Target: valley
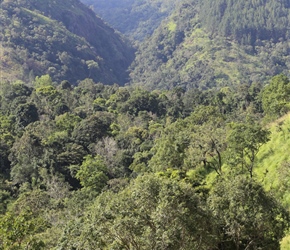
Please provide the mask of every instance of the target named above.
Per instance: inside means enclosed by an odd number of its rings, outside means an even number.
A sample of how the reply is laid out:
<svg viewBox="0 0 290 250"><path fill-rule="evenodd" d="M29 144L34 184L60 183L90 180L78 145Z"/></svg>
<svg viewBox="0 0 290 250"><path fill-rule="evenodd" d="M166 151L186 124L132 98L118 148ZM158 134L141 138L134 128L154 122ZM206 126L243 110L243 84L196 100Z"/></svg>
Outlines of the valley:
<svg viewBox="0 0 290 250"><path fill-rule="evenodd" d="M289 32L290 4L288 0L235 0L181 0L177 1L167 0L0 0L0 250L44 249L67 250L124 249L221 250L244 249L290 249L290 198L289 143L290 119Z"/></svg>

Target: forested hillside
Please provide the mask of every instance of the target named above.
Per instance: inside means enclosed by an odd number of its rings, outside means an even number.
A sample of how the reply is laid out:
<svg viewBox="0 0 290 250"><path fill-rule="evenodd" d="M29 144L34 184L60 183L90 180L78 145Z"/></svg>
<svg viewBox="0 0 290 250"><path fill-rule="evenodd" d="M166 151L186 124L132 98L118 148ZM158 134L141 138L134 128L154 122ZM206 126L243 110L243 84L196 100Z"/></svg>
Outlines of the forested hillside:
<svg viewBox="0 0 290 250"><path fill-rule="evenodd" d="M24 81L33 80L35 76L41 75L46 73L51 75L54 80L68 80L76 84L77 81L89 77L97 81L109 84L117 83L124 84L127 80L127 69L133 58L134 52L127 41L125 41L111 28L105 25L102 20L96 17L94 13L77 0L63 1L35 1L31 0L27 1L1 1L0 9L1 15L1 35L0 39L1 55L1 79L20 79Z"/></svg>
<svg viewBox="0 0 290 250"><path fill-rule="evenodd" d="M172 12L174 8L181 0L137 0L92 0L82 0L82 2L92 7L95 12L113 27L118 30L124 34L128 35L132 38L138 40L142 40L151 35L156 28L160 25L161 21L165 18Z"/></svg>
<svg viewBox="0 0 290 250"><path fill-rule="evenodd" d="M284 198L289 196L287 165L290 157L281 158L273 167L264 163L281 153L271 146L278 140L289 140L285 133L289 127L287 122L274 132L275 124L268 129L260 124L273 120L289 111L290 95L290 82L286 76L280 75L273 78L266 87L255 85L240 86L235 89L225 88L218 91L210 90L185 92L179 88L168 91L147 91L140 88L111 86L100 84L87 79L75 87L64 81L55 85L47 74L32 81L30 87L21 82L1 83L0 101L0 171L0 249L210 249L277 249L289 226L289 200Z"/></svg>
<svg viewBox="0 0 290 250"><path fill-rule="evenodd" d="M86 4L91 5L106 21L132 39L138 39L136 57L128 72L127 70L134 58L134 52L128 40L107 25L90 10L77 0L0 0L0 246L0 250L39 250L43 249L62 250L144 250L226 250L241 249L290 250L290 173L289 168L290 122L289 37L288 28L290 6L288 1L241 0L179 0L136 0L104 1L83 0Z"/></svg>
<svg viewBox="0 0 290 250"><path fill-rule="evenodd" d="M217 35L230 37L242 44L246 44L255 45L260 40L272 40L277 43L280 40L289 39L290 34L288 29L289 23L290 11L289 13L290 2L286 0L278 1L270 1L266 0L254 1L246 1L238 0L234 1L228 0L216 0L218 1L204 0L201 5L201 12L200 19L203 24L212 35Z"/></svg>
<svg viewBox="0 0 290 250"><path fill-rule="evenodd" d="M289 15L290 11L288 1L228 1L224 0L218 1L207 1L185 0L181 4L169 18L164 20L151 37L140 46L131 72L132 84L145 86L149 89L162 88L171 88L178 86L188 89L195 87L202 89L207 88L230 86L237 84L260 82L264 82L270 77L280 73L288 73L290 64L289 51Z"/></svg>

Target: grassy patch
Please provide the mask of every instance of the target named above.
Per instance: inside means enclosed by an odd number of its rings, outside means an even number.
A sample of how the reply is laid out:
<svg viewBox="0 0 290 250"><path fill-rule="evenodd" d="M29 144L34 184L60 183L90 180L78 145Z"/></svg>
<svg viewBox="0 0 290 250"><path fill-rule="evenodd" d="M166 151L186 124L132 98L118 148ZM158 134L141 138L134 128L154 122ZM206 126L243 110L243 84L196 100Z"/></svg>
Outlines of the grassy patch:
<svg viewBox="0 0 290 250"><path fill-rule="evenodd" d="M171 32L175 32L176 30L177 24L175 22L171 21L170 21L167 26L169 31Z"/></svg>
<svg viewBox="0 0 290 250"><path fill-rule="evenodd" d="M281 248L279 249L284 250L290 250L290 235L287 235L286 238L285 236L281 242Z"/></svg>
<svg viewBox="0 0 290 250"><path fill-rule="evenodd" d="M33 17L38 18L36 19L40 22L38 23L45 24L51 24L55 22L56 24L56 22L49 18L41 14L34 11L28 10L30 9L24 8L23 7L21 8L24 13L32 16Z"/></svg>
<svg viewBox="0 0 290 250"><path fill-rule="evenodd" d="M290 196L290 190L284 189L283 185L288 185L287 180L283 178L288 174L286 170L287 170L287 166L290 162L290 156L289 152L290 146L290 119L289 115L287 115L277 121L272 123L270 128L271 132L271 140L266 144L262 146L257 156L258 158L256 172L258 178L263 184L266 190L271 191L273 190L275 193L279 193L280 198L282 198L281 202L290 209L290 198L282 199ZM285 194L280 192L285 191Z"/></svg>

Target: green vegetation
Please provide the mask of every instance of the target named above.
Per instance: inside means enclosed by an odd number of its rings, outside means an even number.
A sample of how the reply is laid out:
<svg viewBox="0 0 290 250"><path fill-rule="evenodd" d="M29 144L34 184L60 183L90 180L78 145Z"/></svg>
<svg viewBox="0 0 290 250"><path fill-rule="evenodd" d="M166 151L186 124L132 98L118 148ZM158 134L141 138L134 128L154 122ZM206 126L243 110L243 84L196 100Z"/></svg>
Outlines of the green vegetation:
<svg viewBox="0 0 290 250"><path fill-rule="evenodd" d="M288 74L290 62L289 51L289 38L288 23L290 12L289 4L285 1L233 1L222 0L218 1L209 1L183 0L174 10L170 16L162 21L161 25L154 31L153 35L146 40L140 45L134 62L131 67L131 84L145 87L150 90L159 89L170 89L179 86L185 89L197 88L204 89L254 83L262 83L267 81L273 76L281 73Z"/></svg>
<svg viewBox="0 0 290 250"><path fill-rule="evenodd" d="M106 16L109 8L117 14L110 14L111 20L123 28L130 23L123 32L141 40L131 71L131 85L122 85L128 80L127 69L133 58L133 51L128 42L77 0L6 0L0 2L0 69L2 73L0 81L0 250L17 249L68 249L73 250L94 249L186 249L222 250L243 249L289 249L290 205L289 137L290 125L290 79L280 72L288 72L289 59L288 26L289 4L285 1L230 1L224 0L210 1L184 0L175 2L167 1L86 1L95 6L104 6L99 10ZM151 37L143 39L157 27ZM130 13L129 19L123 18L126 12Z"/></svg>
<svg viewBox="0 0 290 250"><path fill-rule="evenodd" d="M75 84L79 81L89 77L97 81L109 84L117 83L124 84L128 77L126 71L132 60L134 51L127 42L101 21L92 11L76 0L66 1L30 1L5 1L0 3L0 12L1 34L0 38L1 58L0 71L2 80L16 80L20 79L26 82L33 80L35 76L39 76L45 74L49 74L53 80L61 81L65 79Z"/></svg>
<svg viewBox="0 0 290 250"><path fill-rule="evenodd" d="M234 1L226 0L216 0L218 1L204 0L201 5L201 18L202 22L211 34L215 33L215 34L223 36L231 37L240 43L254 45L260 40L272 40L276 42L280 39L289 39L289 33L286 28L289 26L289 18L290 14L289 7L289 2L285 0L280 1L270 0L262 0L258 1L252 0L246 1L238 0Z"/></svg>
<svg viewBox="0 0 290 250"><path fill-rule="evenodd" d="M266 87L256 86L242 86L235 90L225 89L186 92L179 88L168 91L149 91L139 88L104 85L88 79L81 81L78 86L72 86L66 80L56 85L48 75L42 75L28 85L22 82L2 82L0 86L0 206L0 249L206 249L260 249L278 249L281 241L289 229L289 200L287 138L289 118L285 117L263 129L261 124L277 116L268 117L267 109L273 104L264 100L268 94L267 89L274 84L280 86L281 93L290 86L288 78L282 75L274 77Z"/></svg>
<svg viewBox="0 0 290 250"><path fill-rule="evenodd" d="M160 25L161 21L167 17L173 11L175 7L181 0L152 0L121 0L123 1L115 0L82 0L82 2L89 6L93 8L94 11L114 28L136 40L140 41L144 40L148 36L152 34L156 28Z"/></svg>
<svg viewBox="0 0 290 250"><path fill-rule="evenodd" d="M264 183L266 190L273 190L276 196L280 198L284 205L288 208L290 204L289 194L287 190L289 173L288 172L288 167L289 159L288 150L289 140L288 136L289 120L289 115L286 115L281 118L275 122L271 124L270 131L271 129L271 140L266 144L261 147L257 156L258 158L258 163L257 174L260 180Z"/></svg>

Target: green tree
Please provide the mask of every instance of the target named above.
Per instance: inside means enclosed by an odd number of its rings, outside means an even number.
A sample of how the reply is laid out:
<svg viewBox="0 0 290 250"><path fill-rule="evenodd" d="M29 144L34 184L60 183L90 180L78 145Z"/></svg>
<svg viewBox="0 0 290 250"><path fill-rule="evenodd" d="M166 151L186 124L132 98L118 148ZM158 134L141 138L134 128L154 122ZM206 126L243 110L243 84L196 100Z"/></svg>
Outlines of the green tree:
<svg viewBox="0 0 290 250"><path fill-rule="evenodd" d="M22 129L28 125L29 124L38 120L39 119L37 107L32 103L26 103L18 106L15 112L16 116L16 124L18 128Z"/></svg>
<svg viewBox="0 0 290 250"><path fill-rule="evenodd" d="M69 235L64 235L63 240L67 237L67 241L63 241L63 248L88 249L150 249L154 250L161 249L203 249L210 248L213 242L211 222L210 218L206 211L202 206L201 201L190 185L170 179L158 177L153 175L145 175L138 178L122 191L116 194L112 192L106 192L100 195L86 215L85 223L81 228L81 236L71 240Z"/></svg>
<svg viewBox="0 0 290 250"><path fill-rule="evenodd" d="M81 118L80 117L70 113L67 113L60 115L56 117L55 116L55 120L57 128L63 131L67 131L70 135L77 124L81 121Z"/></svg>
<svg viewBox="0 0 290 250"><path fill-rule="evenodd" d="M148 164L151 170L155 171L153 172L163 171L169 168L177 169L181 169L184 167L184 163L186 156L187 151L190 141L190 137L187 135L192 131L189 129L187 129L185 121L180 119L173 123L168 125L163 131L161 137L155 140L155 145L152 147L151 152L153 156L150 160Z"/></svg>
<svg viewBox="0 0 290 250"><path fill-rule="evenodd" d="M89 70L89 72L90 72L88 77L90 78L92 74L92 73L94 70L98 70L99 69L99 65L96 61L92 60L87 60L89 61L86 61L87 66Z"/></svg>
<svg viewBox="0 0 290 250"><path fill-rule="evenodd" d="M81 184L85 189L94 191L98 193L106 186L108 179L107 172L107 168L102 158L99 156L91 157L93 156L89 155L85 157L83 162L78 171L77 170L76 178L79 179Z"/></svg>
<svg viewBox="0 0 290 250"><path fill-rule="evenodd" d="M27 132L20 138L18 138L11 149L11 152L9 156L9 159L11 163L11 176L14 183L22 183L27 181L31 181L32 177L36 178L38 175L38 168L42 165L43 161L43 146L39 137L32 133Z"/></svg>
<svg viewBox="0 0 290 250"><path fill-rule="evenodd" d="M35 88L39 88L43 87L52 86L52 81L51 77L47 74L48 75L37 76L35 79L34 84Z"/></svg>
<svg viewBox="0 0 290 250"><path fill-rule="evenodd" d="M242 175L230 176L226 178L218 178L210 192L208 200L208 208L212 211L217 229L217 234L219 249L269 249L279 249L279 242L283 237L288 225L288 214L284 208L270 195L265 192L262 186L253 179Z"/></svg>
<svg viewBox="0 0 290 250"><path fill-rule="evenodd" d="M270 84L266 85L262 93L262 106L265 113L267 115L271 118L274 119L284 114L289 110L290 94L290 82L287 76L281 74L276 76L271 79Z"/></svg>
<svg viewBox="0 0 290 250"><path fill-rule="evenodd" d="M31 210L24 210L19 214L15 214L7 212L5 215L0 217L0 249L19 250L23 249L36 250L45 249L45 245L42 241L38 239L37 234L43 232L47 228L48 224L44 220L39 217L34 216Z"/></svg>
<svg viewBox="0 0 290 250"><path fill-rule="evenodd" d="M230 125L231 129L228 136L227 140L228 148L228 163L233 167L240 166L242 173L245 169L250 175L250 177L253 177L253 171L255 163L256 157L260 147L268 141L269 141L270 131L262 128L259 124L251 122L246 123L233 123Z"/></svg>
<svg viewBox="0 0 290 250"><path fill-rule="evenodd" d="M81 121L74 129L72 133L72 137L77 143L86 147L87 147L92 143L96 143L97 140L102 138L108 136L110 131L110 126L113 120L113 116L109 113L105 112L96 112L96 113Z"/></svg>
<svg viewBox="0 0 290 250"><path fill-rule="evenodd" d="M218 107L210 106L204 106L200 105L192 112L190 116L185 119L186 123L188 127L185 131L192 131L190 134L190 141L189 146L186 153L185 164L187 169L201 165L207 169L213 169L218 175L222 174L222 166L224 162L223 155L226 148L226 129L225 116L221 114Z"/></svg>
<svg viewBox="0 0 290 250"><path fill-rule="evenodd" d="M120 112L124 113L127 112L131 115L137 116L140 111L146 111L154 113L159 113L157 95L141 89L135 89L130 93L130 97L126 101L120 109Z"/></svg>

